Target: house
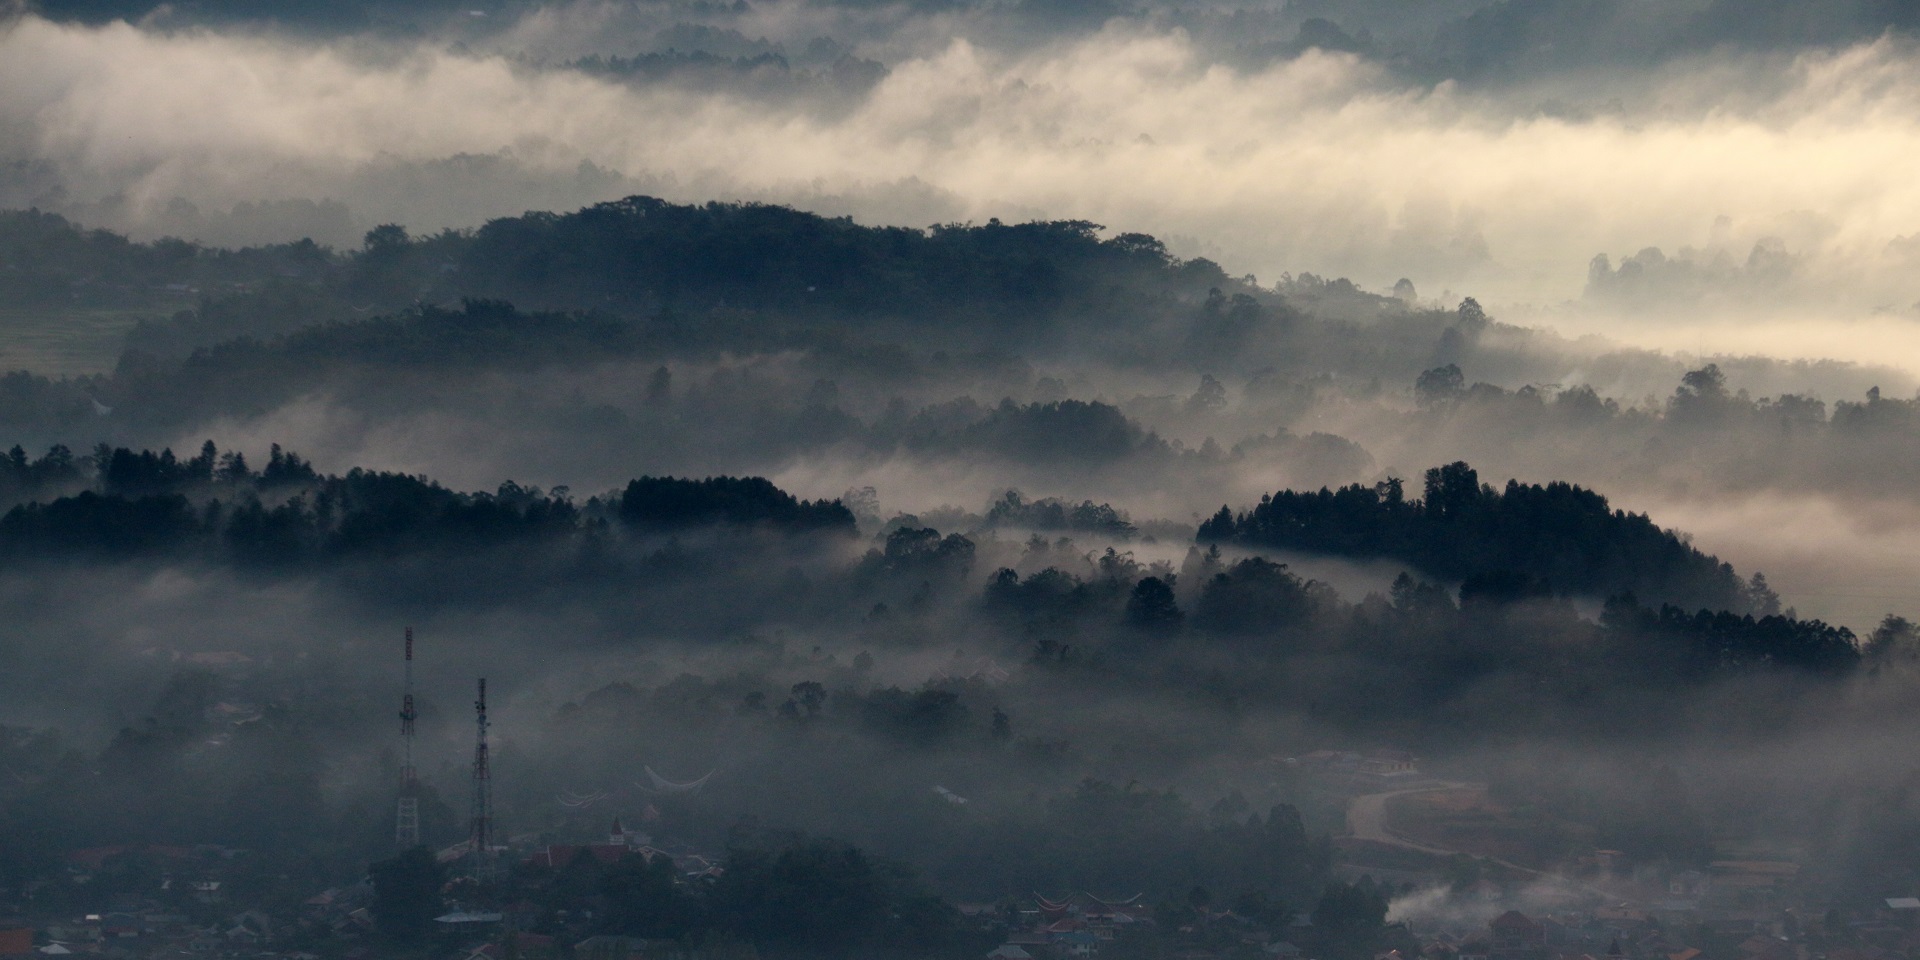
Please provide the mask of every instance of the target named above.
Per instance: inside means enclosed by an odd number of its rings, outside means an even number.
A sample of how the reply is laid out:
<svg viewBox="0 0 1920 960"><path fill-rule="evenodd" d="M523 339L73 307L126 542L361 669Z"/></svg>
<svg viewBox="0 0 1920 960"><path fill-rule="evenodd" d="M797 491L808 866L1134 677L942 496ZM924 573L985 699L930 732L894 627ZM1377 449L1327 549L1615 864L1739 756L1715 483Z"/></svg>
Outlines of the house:
<svg viewBox="0 0 1920 960"><path fill-rule="evenodd" d="M687 880L716 880L725 873L725 868L718 862L708 857L698 854L687 854L673 859L676 867Z"/></svg>
<svg viewBox="0 0 1920 960"><path fill-rule="evenodd" d="M517 948L521 957L531 960L539 960L557 955L558 947L555 937L525 932L510 932L506 938Z"/></svg>
<svg viewBox="0 0 1920 960"><path fill-rule="evenodd" d="M50 939L69 942L74 941L98 941L103 938L102 919L99 914L89 914L82 918L71 922L49 925L47 932Z"/></svg>
<svg viewBox="0 0 1920 960"><path fill-rule="evenodd" d="M103 939L128 939L138 937L147 931L139 915L123 911L116 911L101 915L101 934Z"/></svg>
<svg viewBox="0 0 1920 960"><path fill-rule="evenodd" d="M446 930L473 930L486 925L502 922L503 916L500 912L486 912L457 910L435 918L433 922L444 925L439 929Z"/></svg>
<svg viewBox="0 0 1920 960"><path fill-rule="evenodd" d="M1708 868L1717 876L1738 876L1765 877L1782 884L1790 881L1799 875L1799 865L1788 861L1713 861Z"/></svg>
<svg viewBox="0 0 1920 960"><path fill-rule="evenodd" d="M1000 911L995 905L983 903L962 903L955 906L956 910L969 922L981 930L993 930L1001 925Z"/></svg>
<svg viewBox="0 0 1920 960"><path fill-rule="evenodd" d="M353 931L364 932L370 931L375 927L369 908L363 906L350 911L340 918L332 923L331 928L335 934L346 934Z"/></svg>
<svg viewBox="0 0 1920 960"><path fill-rule="evenodd" d="M1320 750L1282 761L1287 765L1338 778L1345 778L1357 784L1370 785L1410 782L1419 779L1416 759L1409 753L1400 750L1380 749L1366 752Z"/></svg>
<svg viewBox="0 0 1920 960"><path fill-rule="evenodd" d="M502 960L507 957L516 957L522 960L548 960L558 955L554 937L527 933L515 932L507 934L499 943L490 943L474 949L467 956L467 960Z"/></svg>
<svg viewBox="0 0 1920 960"><path fill-rule="evenodd" d="M243 931L253 936L249 937L244 934L237 938L257 941L271 938L273 931L273 921L269 916L258 910L248 910L231 918L232 927L229 932L229 938L235 938L234 931Z"/></svg>
<svg viewBox="0 0 1920 960"><path fill-rule="evenodd" d="M1020 946L1010 943L1005 943L986 954L987 960L1032 960L1032 955Z"/></svg>
<svg viewBox="0 0 1920 960"><path fill-rule="evenodd" d="M1053 938L1053 944L1056 952L1066 956L1089 957L1098 952L1099 940L1092 932L1082 929L1058 935Z"/></svg>
<svg viewBox="0 0 1920 960"><path fill-rule="evenodd" d="M1070 917L1066 917L1055 921L1042 927L1041 931L1056 939L1061 936L1083 930L1087 927L1086 921Z"/></svg>
<svg viewBox="0 0 1920 960"><path fill-rule="evenodd" d="M323 891L309 898L303 902L303 906L309 916L318 917L331 913L344 897L343 889L335 887Z"/></svg>
<svg viewBox="0 0 1920 960"><path fill-rule="evenodd" d="M639 960L644 956L647 941L639 938L619 936L594 936L574 944L573 951L574 960Z"/></svg>
<svg viewBox="0 0 1920 960"><path fill-rule="evenodd" d="M1788 942L1781 938L1756 934L1746 939L1739 945L1743 955L1748 960L1797 960L1797 951Z"/></svg>
<svg viewBox="0 0 1920 960"><path fill-rule="evenodd" d="M1489 955L1490 960L1546 960L1546 932L1542 926L1519 912L1510 910L1495 918L1489 925L1491 940Z"/></svg>
<svg viewBox="0 0 1920 960"><path fill-rule="evenodd" d="M33 953L33 932L31 928L21 927L0 928L0 957L7 957Z"/></svg>
<svg viewBox="0 0 1920 960"><path fill-rule="evenodd" d="M1572 930L1565 924L1548 917L1537 921L1543 930L1546 944L1553 947L1565 946L1576 944L1580 939L1576 931Z"/></svg>
<svg viewBox="0 0 1920 960"><path fill-rule="evenodd" d="M1711 877L1709 891L1716 900L1750 905L1767 903L1782 889L1791 885L1797 877L1800 869L1797 864L1783 861L1714 861L1709 866Z"/></svg>
<svg viewBox="0 0 1920 960"><path fill-rule="evenodd" d="M587 856L604 865L614 865L632 852L625 843L609 844L584 845L548 845L535 852L525 863L533 866L562 869L574 862L578 857Z"/></svg>
<svg viewBox="0 0 1920 960"><path fill-rule="evenodd" d="M1125 899L1106 899L1082 892L1070 895L1059 901L1036 895L1040 915L1050 920L1070 918L1097 924L1130 923L1147 918L1150 911L1143 894L1138 893Z"/></svg>
<svg viewBox="0 0 1920 960"><path fill-rule="evenodd" d="M1686 898L1697 898L1705 893L1709 886L1709 878L1705 873L1695 870L1684 870L1673 873L1668 879L1668 892L1675 897Z"/></svg>
<svg viewBox="0 0 1920 960"><path fill-rule="evenodd" d="M81 849L68 852L65 858L71 872L86 872L101 869L109 859L123 856L142 855L157 859L179 861L190 860L195 852L185 847L154 845L116 845Z"/></svg>
<svg viewBox="0 0 1920 960"><path fill-rule="evenodd" d="M1597 920L1608 923L1638 925L1647 923L1648 911L1623 904L1596 907L1593 912L1593 917Z"/></svg>

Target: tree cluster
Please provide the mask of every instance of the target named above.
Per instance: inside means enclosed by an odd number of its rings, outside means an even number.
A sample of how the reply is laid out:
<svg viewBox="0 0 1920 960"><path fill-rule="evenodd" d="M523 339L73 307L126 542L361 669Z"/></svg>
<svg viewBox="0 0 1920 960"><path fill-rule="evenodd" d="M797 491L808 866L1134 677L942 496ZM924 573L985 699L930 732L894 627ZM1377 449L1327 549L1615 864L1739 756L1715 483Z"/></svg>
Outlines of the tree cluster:
<svg viewBox="0 0 1920 960"><path fill-rule="evenodd" d="M1563 591L1603 597L1627 592L1688 606L1748 613L1775 601L1762 582L1744 583L1728 565L1691 547L1676 534L1660 529L1647 516L1611 509L1603 495L1565 482L1532 485L1510 480L1502 491L1480 483L1476 471L1462 461L1427 470L1423 498L1407 499L1399 479L1314 492L1279 491L1238 515L1225 506L1198 529L1201 542L1402 561L1431 576L1475 583L1474 593L1501 591L1500 581L1521 573Z"/></svg>

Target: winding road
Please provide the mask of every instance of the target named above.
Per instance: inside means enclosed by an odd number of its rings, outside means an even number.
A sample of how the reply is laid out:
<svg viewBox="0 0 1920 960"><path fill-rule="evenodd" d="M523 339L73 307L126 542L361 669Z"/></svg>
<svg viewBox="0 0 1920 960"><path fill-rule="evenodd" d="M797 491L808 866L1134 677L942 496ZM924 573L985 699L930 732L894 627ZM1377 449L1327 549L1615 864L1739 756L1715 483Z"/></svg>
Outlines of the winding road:
<svg viewBox="0 0 1920 960"><path fill-rule="evenodd" d="M1553 873L1524 866L1503 859L1422 844L1398 835L1387 826L1386 803L1395 797L1419 793L1475 788L1480 785L1455 782L1442 782L1429 785L1355 796L1348 804L1347 819L1351 838L1393 846L1439 856L1465 855L1478 858L1518 872L1565 884L1605 900L1618 900L1617 895L1582 882Z"/></svg>
<svg viewBox="0 0 1920 960"><path fill-rule="evenodd" d="M1386 803L1395 797L1419 793L1468 788L1471 784L1447 782L1358 796L1350 801L1347 812L1348 828L1352 838L1389 845L1441 856L1449 856L1462 852L1416 843L1393 832L1386 826Z"/></svg>

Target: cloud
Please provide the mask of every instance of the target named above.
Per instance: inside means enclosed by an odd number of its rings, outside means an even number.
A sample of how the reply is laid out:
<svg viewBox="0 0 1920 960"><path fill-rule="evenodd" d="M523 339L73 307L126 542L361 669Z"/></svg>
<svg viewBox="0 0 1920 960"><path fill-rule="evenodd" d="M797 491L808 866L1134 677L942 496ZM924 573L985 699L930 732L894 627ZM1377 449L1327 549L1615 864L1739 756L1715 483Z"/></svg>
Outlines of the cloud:
<svg viewBox="0 0 1920 960"><path fill-rule="evenodd" d="M1624 258L1648 246L1734 250L1772 243L1792 269L1753 309L1825 320L1909 311L1920 299L1911 238L1920 234L1920 186L1903 172L1920 141L1920 65L1911 46L1890 38L1835 51L1691 61L1593 84L1605 102L1540 102L1524 91L1467 92L1450 83L1412 87L1358 56L1315 51L1253 71L1221 67L1182 31L1113 24L1097 34L1015 54L959 41L899 60L861 103L829 115L724 92L612 82L500 55L182 30L65 26L24 16L0 33L0 126L17 168L36 171L39 196L6 201L89 204L118 225L153 231L176 196L215 211L246 201L326 197L347 203L359 225L403 219L418 231L644 190L677 199L759 198L909 225L929 219L1083 217L1120 228L1203 238L1233 272L1313 271L1383 287L1411 275L1425 292L1474 293L1489 302L1554 304L1580 296L1595 252ZM1634 310L1549 318L1657 343L1662 333L1633 323ZM1808 345L1783 334L1783 351Z"/></svg>

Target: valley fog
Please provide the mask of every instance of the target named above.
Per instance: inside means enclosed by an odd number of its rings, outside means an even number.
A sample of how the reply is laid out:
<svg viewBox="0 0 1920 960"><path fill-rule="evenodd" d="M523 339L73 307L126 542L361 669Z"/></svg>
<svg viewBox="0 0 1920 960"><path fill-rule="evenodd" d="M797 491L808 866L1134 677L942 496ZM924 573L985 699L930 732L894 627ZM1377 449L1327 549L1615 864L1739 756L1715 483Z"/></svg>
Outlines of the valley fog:
<svg viewBox="0 0 1920 960"><path fill-rule="evenodd" d="M0 7L0 876L0 956L767 960L1912 960L1920 843L1910 752L1920 667L1917 197L1910 181L1919 19L1905 5L1455 1L513 3L50 0Z"/></svg>

